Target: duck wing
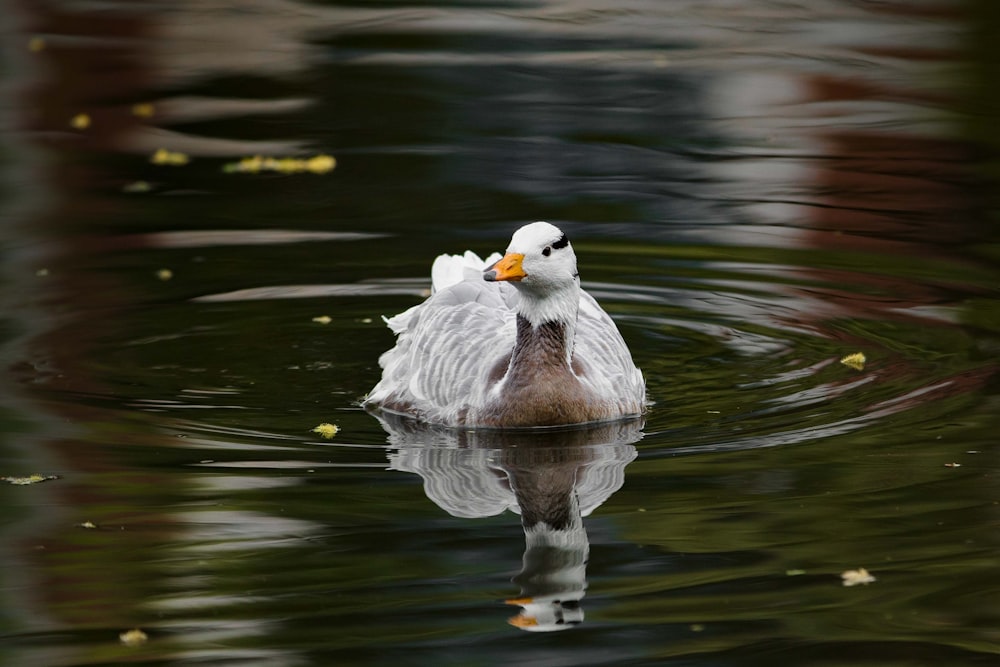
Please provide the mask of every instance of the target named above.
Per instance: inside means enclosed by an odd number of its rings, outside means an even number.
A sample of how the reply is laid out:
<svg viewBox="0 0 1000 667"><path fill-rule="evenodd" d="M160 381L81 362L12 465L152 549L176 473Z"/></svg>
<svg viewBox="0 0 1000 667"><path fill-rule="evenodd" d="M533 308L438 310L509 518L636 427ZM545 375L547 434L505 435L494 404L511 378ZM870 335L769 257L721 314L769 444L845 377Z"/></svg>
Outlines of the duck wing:
<svg viewBox="0 0 1000 667"><path fill-rule="evenodd" d="M462 277L456 282L442 286L435 284L436 291L424 302L386 321L397 336L396 346L383 354L378 361L383 370L382 379L369 394L365 404L435 422L453 424L461 423L467 410L485 404L491 370L509 356L513 348L516 332L514 304L518 297L512 285L483 282L481 268L473 272L462 266Z"/></svg>
<svg viewBox="0 0 1000 667"><path fill-rule="evenodd" d="M645 407L645 384L641 371L635 366L630 352L615 323L587 291L581 291L577 330L574 342L574 369L582 383L588 385L601 398L620 404L623 414L637 414L643 412Z"/></svg>

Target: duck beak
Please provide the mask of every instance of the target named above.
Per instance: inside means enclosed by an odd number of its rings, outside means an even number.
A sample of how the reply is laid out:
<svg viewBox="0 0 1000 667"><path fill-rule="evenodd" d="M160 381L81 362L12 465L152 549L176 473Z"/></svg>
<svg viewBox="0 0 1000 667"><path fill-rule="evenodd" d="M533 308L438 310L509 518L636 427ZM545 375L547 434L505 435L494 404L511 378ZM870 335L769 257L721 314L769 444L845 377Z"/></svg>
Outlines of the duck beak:
<svg viewBox="0 0 1000 667"><path fill-rule="evenodd" d="M483 278L487 281L520 281L527 275L522 268L522 262L525 256L520 253L507 253L506 255L491 266L484 270Z"/></svg>
<svg viewBox="0 0 1000 667"><path fill-rule="evenodd" d="M535 617L515 616L508 619L508 623L514 627L525 628L536 626L538 625L538 621Z"/></svg>
<svg viewBox="0 0 1000 667"><path fill-rule="evenodd" d="M522 598L507 599L503 601L505 604L513 606L524 606L530 604L534 601L532 597L526 597Z"/></svg>

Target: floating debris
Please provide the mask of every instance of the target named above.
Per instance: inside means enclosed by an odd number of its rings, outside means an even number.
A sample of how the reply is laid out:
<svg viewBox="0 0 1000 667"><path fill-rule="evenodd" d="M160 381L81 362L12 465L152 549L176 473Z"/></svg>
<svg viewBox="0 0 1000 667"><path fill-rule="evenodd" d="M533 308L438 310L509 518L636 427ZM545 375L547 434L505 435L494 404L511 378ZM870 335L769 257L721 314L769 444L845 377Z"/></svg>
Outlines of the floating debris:
<svg viewBox="0 0 1000 667"><path fill-rule="evenodd" d="M187 164L190 160L189 156L183 153L169 151L160 147L150 158L150 162L157 165L180 166Z"/></svg>
<svg viewBox="0 0 1000 667"><path fill-rule="evenodd" d="M123 192L131 194L145 193L151 191L152 187L149 182L140 180L125 185L122 189Z"/></svg>
<svg viewBox="0 0 1000 667"><path fill-rule="evenodd" d="M863 352L854 352L856 353L849 354L840 359L840 363L841 363L851 368L859 371L864 369L867 359Z"/></svg>
<svg viewBox="0 0 1000 667"><path fill-rule="evenodd" d="M271 171L286 174L305 173L324 174L334 170L337 161L332 156L321 154L313 157L304 159L296 158L277 158L258 155L244 158L234 163L229 163L223 166L223 173L258 173L266 171Z"/></svg>
<svg viewBox="0 0 1000 667"><path fill-rule="evenodd" d="M119 636L121 643L127 646L138 646L144 644L148 639L147 634L140 629L136 628L120 633Z"/></svg>
<svg viewBox="0 0 1000 667"><path fill-rule="evenodd" d="M949 463L945 463L944 466L947 467L954 468L961 467L961 464L956 462L953 462Z"/></svg>
<svg viewBox="0 0 1000 667"><path fill-rule="evenodd" d="M58 479L58 476L50 475L33 474L25 477L6 476L0 477L0 481L4 481L14 485L27 485L34 484L46 481Z"/></svg>
<svg viewBox="0 0 1000 667"><path fill-rule="evenodd" d="M36 53L44 50L46 46L46 42L44 38L39 36L34 36L29 40L28 44L28 48L30 52Z"/></svg>
<svg viewBox="0 0 1000 667"><path fill-rule="evenodd" d="M132 114L137 117L144 118L151 118L154 114L154 106L150 103L137 103L132 106Z"/></svg>
<svg viewBox="0 0 1000 667"><path fill-rule="evenodd" d="M36 269L35 275L38 277L46 277L50 275L50 272L48 268L43 268Z"/></svg>
<svg viewBox="0 0 1000 667"><path fill-rule="evenodd" d="M801 576L806 574L806 571L802 569L790 569L785 572L786 576Z"/></svg>
<svg viewBox="0 0 1000 667"><path fill-rule="evenodd" d="M85 113L81 113L72 117L70 121L70 125L73 129L80 130L85 130L91 125L91 119L89 115Z"/></svg>
<svg viewBox="0 0 1000 667"><path fill-rule="evenodd" d="M330 423L323 423L311 430L324 438L329 439L333 438L340 430L338 426Z"/></svg>
<svg viewBox="0 0 1000 667"><path fill-rule="evenodd" d="M167 281L173 278L173 273L170 269L165 268L157 270L156 274L157 278L162 281Z"/></svg>
<svg viewBox="0 0 1000 667"><path fill-rule="evenodd" d="M96 529L97 525L90 521L86 521L78 525L81 527L87 529Z"/></svg>
<svg viewBox="0 0 1000 667"><path fill-rule="evenodd" d="M849 570L841 573L842 582L844 586L853 586L861 584L866 585L875 581L877 579L864 568L860 568L856 570Z"/></svg>
<svg viewBox="0 0 1000 667"><path fill-rule="evenodd" d="M321 316L313 317L311 321L317 323L325 325L332 323L332 317L325 315Z"/></svg>

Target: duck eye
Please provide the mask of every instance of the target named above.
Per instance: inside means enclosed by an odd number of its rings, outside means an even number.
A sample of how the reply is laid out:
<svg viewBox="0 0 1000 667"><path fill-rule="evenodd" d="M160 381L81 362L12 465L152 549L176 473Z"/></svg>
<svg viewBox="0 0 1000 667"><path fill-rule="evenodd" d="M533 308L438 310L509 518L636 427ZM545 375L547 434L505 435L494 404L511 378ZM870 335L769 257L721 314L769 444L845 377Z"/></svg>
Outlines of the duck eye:
<svg viewBox="0 0 1000 667"><path fill-rule="evenodd" d="M547 246L542 250L542 254L547 257L550 256L552 250L551 246Z"/></svg>

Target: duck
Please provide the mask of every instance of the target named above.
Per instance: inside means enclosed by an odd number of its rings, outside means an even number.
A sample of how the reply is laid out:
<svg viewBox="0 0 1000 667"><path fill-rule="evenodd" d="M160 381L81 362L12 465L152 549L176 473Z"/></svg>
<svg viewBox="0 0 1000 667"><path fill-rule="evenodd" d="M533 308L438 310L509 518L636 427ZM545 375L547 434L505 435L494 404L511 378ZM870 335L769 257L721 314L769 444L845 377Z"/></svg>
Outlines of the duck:
<svg viewBox="0 0 1000 667"><path fill-rule="evenodd" d="M382 377L362 402L364 408L443 426L497 428L564 426L642 417L647 405L644 379L613 319L581 285L576 255L566 234L548 222L535 222L516 229L504 254L495 253L483 260L475 252L437 257L432 266L432 294L423 302L391 318L383 318L396 337L395 346L379 356Z"/></svg>

